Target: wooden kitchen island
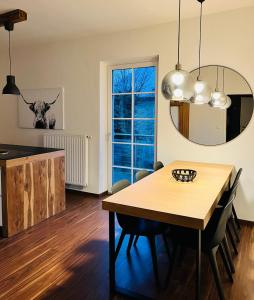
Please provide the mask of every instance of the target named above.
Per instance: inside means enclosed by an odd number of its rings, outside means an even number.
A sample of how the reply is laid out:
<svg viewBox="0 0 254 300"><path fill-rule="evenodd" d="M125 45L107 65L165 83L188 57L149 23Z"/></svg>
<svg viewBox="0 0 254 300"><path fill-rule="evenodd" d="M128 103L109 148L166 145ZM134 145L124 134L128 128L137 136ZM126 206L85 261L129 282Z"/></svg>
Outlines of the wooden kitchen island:
<svg viewBox="0 0 254 300"><path fill-rule="evenodd" d="M13 145L0 144L1 189L2 215L2 236L9 237L18 233L64 210L65 208L65 190L64 151L50 148L33 147Z"/></svg>

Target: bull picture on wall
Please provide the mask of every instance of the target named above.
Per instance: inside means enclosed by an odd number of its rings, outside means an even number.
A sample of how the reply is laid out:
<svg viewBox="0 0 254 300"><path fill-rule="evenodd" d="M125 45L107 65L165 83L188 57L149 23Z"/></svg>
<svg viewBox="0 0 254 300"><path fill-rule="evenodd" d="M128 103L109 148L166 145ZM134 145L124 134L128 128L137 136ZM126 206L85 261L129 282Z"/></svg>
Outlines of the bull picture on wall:
<svg viewBox="0 0 254 300"><path fill-rule="evenodd" d="M18 98L18 107L19 123L19 127L23 128L46 129L64 129L64 97L63 88L50 88L48 89L33 89L21 90L21 94Z"/></svg>

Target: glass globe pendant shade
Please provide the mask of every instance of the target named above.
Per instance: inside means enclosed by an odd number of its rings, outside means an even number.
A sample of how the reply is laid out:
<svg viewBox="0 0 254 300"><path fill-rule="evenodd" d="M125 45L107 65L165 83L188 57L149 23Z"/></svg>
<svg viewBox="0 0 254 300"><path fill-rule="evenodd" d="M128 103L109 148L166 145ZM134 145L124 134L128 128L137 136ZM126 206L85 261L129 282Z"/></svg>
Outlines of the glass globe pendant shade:
<svg viewBox="0 0 254 300"><path fill-rule="evenodd" d="M197 80L194 85L194 95L191 99L191 102L194 104L199 104L197 105L206 104L211 100L211 93L212 91L208 83L202 80L197 79Z"/></svg>
<svg viewBox="0 0 254 300"><path fill-rule="evenodd" d="M191 75L187 71L181 70L181 69L180 65L177 65L175 70L172 71L166 74L162 82L162 85L161 90L164 97L169 100L178 101L189 101L192 96L193 96L194 92L194 81Z"/></svg>
<svg viewBox="0 0 254 300"><path fill-rule="evenodd" d="M227 109L231 106L232 102L230 98L231 97L226 96L226 101L225 105L224 105L219 108L223 109Z"/></svg>
<svg viewBox="0 0 254 300"><path fill-rule="evenodd" d="M212 107L216 108L220 108L224 106L225 105L227 101L227 97L225 93L223 92L222 92L215 90L212 94L211 99L208 104Z"/></svg>

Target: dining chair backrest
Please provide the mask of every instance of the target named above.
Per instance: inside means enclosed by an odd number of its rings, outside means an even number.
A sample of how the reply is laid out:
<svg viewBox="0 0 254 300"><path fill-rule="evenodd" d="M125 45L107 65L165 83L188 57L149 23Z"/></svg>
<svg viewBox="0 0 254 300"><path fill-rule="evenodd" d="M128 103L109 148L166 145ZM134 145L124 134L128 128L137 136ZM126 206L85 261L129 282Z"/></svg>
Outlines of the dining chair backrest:
<svg viewBox="0 0 254 300"><path fill-rule="evenodd" d="M140 225L141 219L134 217L118 213L116 213L116 216L119 224L121 228L127 232L132 231ZM130 186L130 182L127 180L121 180L117 182L112 186L112 194L114 194L120 191L129 186Z"/></svg>
<svg viewBox="0 0 254 300"><path fill-rule="evenodd" d="M129 181L124 179L125 180L121 180L115 183L112 187L112 194L114 194L127 187L130 185Z"/></svg>
<svg viewBox="0 0 254 300"><path fill-rule="evenodd" d="M158 161L154 162L153 166L153 170L156 171L164 167L164 165L161 161Z"/></svg>
<svg viewBox="0 0 254 300"><path fill-rule="evenodd" d="M211 234L211 242L210 240L211 247L215 247L221 243L225 236L226 228L229 218L228 216L232 214L232 209L234 197L234 193L230 193L229 199L228 202L225 207L220 206L216 208L212 216L210 221L207 225Z"/></svg>
<svg viewBox="0 0 254 300"><path fill-rule="evenodd" d="M241 167L238 171L233 184L230 190L231 190L231 193L234 194L234 198L236 194L236 193L239 183L239 179L242 172L242 168Z"/></svg>
<svg viewBox="0 0 254 300"><path fill-rule="evenodd" d="M135 178L136 176L136 181L138 181L142 179L150 174L149 171L145 170L142 170L137 172Z"/></svg>

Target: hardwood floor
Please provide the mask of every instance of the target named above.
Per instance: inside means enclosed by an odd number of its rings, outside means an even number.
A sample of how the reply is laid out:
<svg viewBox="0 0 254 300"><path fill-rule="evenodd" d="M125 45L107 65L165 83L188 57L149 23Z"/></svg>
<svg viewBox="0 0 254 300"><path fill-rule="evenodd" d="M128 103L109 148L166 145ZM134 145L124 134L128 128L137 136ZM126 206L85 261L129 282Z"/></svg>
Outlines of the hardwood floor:
<svg viewBox="0 0 254 300"><path fill-rule="evenodd" d="M102 300L109 299L108 294L108 214L101 209L101 200L95 197L73 192L67 192L67 211L53 217L18 235L8 239L0 239L0 299L9 300L46 299L77 300L81 299ZM126 255L126 240L117 260L117 267L116 271L118 284L122 286L143 294L152 296L156 299L194 299L195 289L195 254L189 250L175 270L171 281L167 289L159 292L156 289L153 276L150 253L146 239L142 238L138 241L137 248L132 249L130 259ZM254 300L254 225L243 225L241 233L241 242L238 247L239 255L233 259L236 267L233 285L227 281L226 275L221 265L223 283L227 299L234 300ZM211 300L218 299L217 293L207 258L203 256L202 277L202 293L203 299ZM165 278L169 262L162 243L158 239L158 253L161 281ZM124 297L118 296L114 299L121 300L128 299Z"/></svg>

